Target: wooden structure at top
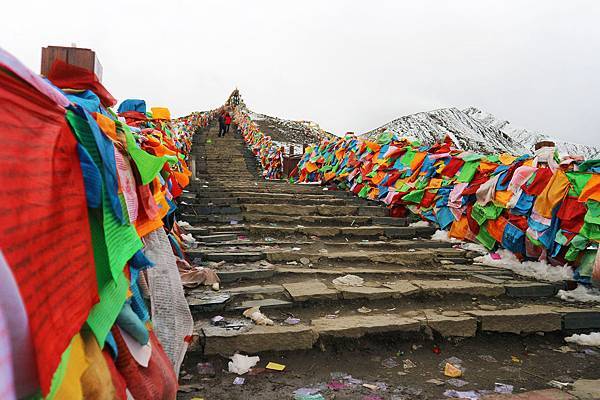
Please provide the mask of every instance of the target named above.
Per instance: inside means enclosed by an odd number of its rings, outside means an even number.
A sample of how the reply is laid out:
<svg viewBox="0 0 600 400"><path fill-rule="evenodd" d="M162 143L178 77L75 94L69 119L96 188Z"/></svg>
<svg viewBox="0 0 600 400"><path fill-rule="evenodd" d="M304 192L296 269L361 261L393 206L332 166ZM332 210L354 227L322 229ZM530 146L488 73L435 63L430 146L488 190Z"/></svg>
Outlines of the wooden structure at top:
<svg viewBox="0 0 600 400"><path fill-rule="evenodd" d="M50 46L42 48L41 67L41 74L47 76L54 61L59 59L69 64L84 68L90 71L92 70L100 83L102 80L102 67L94 51L89 49L73 47Z"/></svg>

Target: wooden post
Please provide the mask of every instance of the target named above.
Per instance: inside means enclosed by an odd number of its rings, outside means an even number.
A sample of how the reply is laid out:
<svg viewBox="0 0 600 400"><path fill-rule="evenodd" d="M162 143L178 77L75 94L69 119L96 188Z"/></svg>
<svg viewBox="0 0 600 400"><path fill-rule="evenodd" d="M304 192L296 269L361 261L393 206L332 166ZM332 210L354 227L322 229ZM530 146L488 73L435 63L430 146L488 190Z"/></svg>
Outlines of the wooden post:
<svg viewBox="0 0 600 400"><path fill-rule="evenodd" d="M103 69L94 51L89 49L73 47L49 46L45 48L42 48L41 67L41 74L46 76L50 70L55 60L61 60L69 64L84 68L94 73L99 82L101 82Z"/></svg>

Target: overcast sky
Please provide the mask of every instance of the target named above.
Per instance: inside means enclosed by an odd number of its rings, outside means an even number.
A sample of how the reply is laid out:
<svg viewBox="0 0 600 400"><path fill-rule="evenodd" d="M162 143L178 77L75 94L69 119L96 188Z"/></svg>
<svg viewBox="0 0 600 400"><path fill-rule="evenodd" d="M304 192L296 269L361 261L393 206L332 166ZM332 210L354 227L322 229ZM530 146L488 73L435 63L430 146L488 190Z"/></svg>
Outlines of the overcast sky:
<svg viewBox="0 0 600 400"><path fill-rule="evenodd" d="M2 4L1 45L38 73L42 45L76 45L95 49L104 68L103 83L117 99L144 98L150 106L168 106L176 116L221 105L232 89L238 86L250 109L285 118L314 120L331 132L367 131L402 115L444 107L476 106L518 125L586 144L600 144L600 1L542 0L366 1L300 0L253 1L249 0L205 1L34 1L20 0Z"/></svg>

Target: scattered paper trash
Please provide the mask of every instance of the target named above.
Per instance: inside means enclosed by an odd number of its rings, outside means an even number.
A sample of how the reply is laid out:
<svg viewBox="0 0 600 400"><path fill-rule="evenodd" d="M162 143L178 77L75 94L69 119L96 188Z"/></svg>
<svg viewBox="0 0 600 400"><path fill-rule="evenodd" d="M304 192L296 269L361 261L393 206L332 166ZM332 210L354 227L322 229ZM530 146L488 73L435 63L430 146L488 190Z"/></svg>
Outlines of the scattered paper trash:
<svg viewBox="0 0 600 400"><path fill-rule="evenodd" d="M446 382L451 385L455 387L459 387L459 388L467 385L468 383L468 382L461 379L453 378L452 379L448 379Z"/></svg>
<svg viewBox="0 0 600 400"><path fill-rule="evenodd" d="M566 382L561 382L556 380L552 380L548 382L548 384L549 386L557 388L561 390L565 390L572 383Z"/></svg>
<svg viewBox="0 0 600 400"><path fill-rule="evenodd" d="M345 389L349 386L347 384L341 381L333 380L331 382L327 384L327 387L332 390L334 391L338 391L344 389Z"/></svg>
<svg viewBox="0 0 600 400"><path fill-rule="evenodd" d="M445 365L444 370L444 375L449 377L456 378L461 377L462 375L462 370L458 367L452 364L447 362Z"/></svg>
<svg viewBox="0 0 600 400"><path fill-rule="evenodd" d="M236 220L231 220L230 223L230 225L237 225L238 223L238 221Z"/></svg>
<svg viewBox="0 0 600 400"><path fill-rule="evenodd" d="M481 360L492 363L496 363L497 361L493 356L489 355L480 355L478 356Z"/></svg>
<svg viewBox="0 0 600 400"><path fill-rule="evenodd" d="M480 395L475 391L460 391L454 390L450 389L452 390L447 390L443 393L445 397L464 399L474 400L478 400L480 399Z"/></svg>
<svg viewBox="0 0 600 400"><path fill-rule="evenodd" d="M243 385L245 381L245 378L241 377L236 377L233 382L234 385Z"/></svg>
<svg viewBox="0 0 600 400"><path fill-rule="evenodd" d="M296 395L294 396L294 400L325 400L325 398L319 393L315 394L309 395Z"/></svg>
<svg viewBox="0 0 600 400"><path fill-rule="evenodd" d="M303 388L300 388L298 389L293 392L294 396L305 396L317 394L320 390L319 388L312 388L307 387Z"/></svg>
<svg viewBox="0 0 600 400"><path fill-rule="evenodd" d="M289 325L295 325L301 322L299 318L289 317L285 319L284 322L285 323Z"/></svg>
<svg viewBox="0 0 600 400"><path fill-rule="evenodd" d="M347 274L347 275L335 278L332 282L336 285L347 286L356 287L363 286L364 284L364 279L358 276L350 274Z"/></svg>
<svg viewBox="0 0 600 400"><path fill-rule="evenodd" d="M435 384L433 385L439 386L444 385L445 382L439 379L430 379L426 381L426 383Z"/></svg>
<svg viewBox="0 0 600 400"><path fill-rule="evenodd" d="M304 265L306 265L310 264L310 259L306 257L303 257L299 259L300 263Z"/></svg>
<svg viewBox="0 0 600 400"><path fill-rule="evenodd" d="M404 361L403 359L403 367L406 371L406 369L411 369L416 367L417 365L409 359L405 359Z"/></svg>
<svg viewBox="0 0 600 400"><path fill-rule="evenodd" d="M494 391L497 393L504 394L512 394L514 389L513 385L511 385L500 383L495 383L495 387Z"/></svg>
<svg viewBox="0 0 600 400"><path fill-rule="evenodd" d="M394 357L389 357L391 358L384 359L382 362L382 366L386 368L395 368L399 366L399 364Z"/></svg>
<svg viewBox="0 0 600 400"><path fill-rule="evenodd" d="M321 384L316 387L306 387L297 389L293 392L294 400L325 400L323 396L319 392L322 390L326 389L326 385Z"/></svg>
<svg viewBox="0 0 600 400"><path fill-rule="evenodd" d="M565 337L565 341L569 343L574 343L579 345L592 346L600 347L600 332L593 332L589 334L575 334L569 337Z"/></svg>
<svg viewBox="0 0 600 400"><path fill-rule="evenodd" d="M265 368L270 370L279 371L283 371L286 367L285 365L272 362L269 362L266 366Z"/></svg>
<svg viewBox="0 0 600 400"><path fill-rule="evenodd" d="M518 358L519 357L513 355L512 357L511 355L511 362L515 364L522 364L522 360Z"/></svg>
<svg viewBox="0 0 600 400"><path fill-rule="evenodd" d="M261 312L260 311L259 307L253 307L248 309L243 312L243 316L247 318L252 319L256 325L272 325L274 324L272 320L267 317Z"/></svg>
<svg viewBox="0 0 600 400"><path fill-rule="evenodd" d="M244 355L239 354L235 354L231 357L231 361L228 364L228 368L229 372L239 374L237 375L242 375L246 373L260 361L260 359L257 355L252 357Z"/></svg>
<svg viewBox="0 0 600 400"><path fill-rule="evenodd" d="M372 312L372 309L371 309L367 307L363 306L356 310L360 313L368 313Z"/></svg>
<svg viewBox="0 0 600 400"><path fill-rule="evenodd" d="M379 390L379 388L378 386L373 384L363 383L362 386L373 391L375 391Z"/></svg>

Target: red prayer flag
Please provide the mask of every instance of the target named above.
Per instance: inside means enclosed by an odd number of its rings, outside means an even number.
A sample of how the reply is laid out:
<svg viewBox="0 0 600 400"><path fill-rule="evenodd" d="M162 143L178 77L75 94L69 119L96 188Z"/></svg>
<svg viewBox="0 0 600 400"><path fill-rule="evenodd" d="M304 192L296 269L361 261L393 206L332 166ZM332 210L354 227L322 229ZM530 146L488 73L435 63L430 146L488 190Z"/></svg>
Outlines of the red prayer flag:
<svg viewBox="0 0 600 400"><path fill-rule="evenodd" d="M59 363L62 354L85 321L91 308L98 300L97 286L84 185L77 149L77 143L65 120L65 109L26 83L5 70L0 69L0 155L3 164L0 170L0 246L16 280L28 314L42 393L48 394L52 377Z"/></svg>

